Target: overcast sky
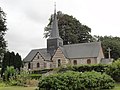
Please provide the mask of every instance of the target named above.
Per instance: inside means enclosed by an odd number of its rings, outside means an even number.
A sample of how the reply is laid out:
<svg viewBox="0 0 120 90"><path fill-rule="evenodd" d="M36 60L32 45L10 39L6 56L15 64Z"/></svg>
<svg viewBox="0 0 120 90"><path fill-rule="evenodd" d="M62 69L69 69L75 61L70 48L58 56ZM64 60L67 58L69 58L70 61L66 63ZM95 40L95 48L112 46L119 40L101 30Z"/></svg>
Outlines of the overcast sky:
<svg viewBox="0 0 120 90"><path fill-rule="evenodd" d="M43 35L44 31L44 27L48 24L49 21L48 20L51 14L53 13L54 9L54 2L56 2L57 6L57 11L61 11L66 14L72 15L80 21L81 23L86 25L92 29L92 30L91 34L94 35L103 35L101 36L108 35L116 36L120 37L120 0L0 0L0 6L7 15L7 26L8 30L5 37L8 43L8 49L11 51L18 52L22 57L23 58L31 51L29 50L41 48L46 48L46 40Z"/></svg>

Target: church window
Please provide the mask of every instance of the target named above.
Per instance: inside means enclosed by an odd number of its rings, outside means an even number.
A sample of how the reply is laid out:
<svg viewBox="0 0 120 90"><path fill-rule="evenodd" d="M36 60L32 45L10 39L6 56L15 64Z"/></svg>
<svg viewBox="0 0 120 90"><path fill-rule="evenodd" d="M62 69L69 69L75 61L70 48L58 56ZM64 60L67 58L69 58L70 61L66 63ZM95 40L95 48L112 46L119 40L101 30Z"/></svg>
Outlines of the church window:
<svg viewBox="0 0 120 90"><path fill-rule="evenodd" d="M37 68L41 67L40 66L40 63L37 63Z"/></svg>
<svg viewBox="0 0 120 90"><path fill-rule="evenodd" d="M58 67L62 66L61 65L61 61L62 60L58 59Z"/></svg>
<svg viewBox="0 0 120 90"><path fill-rule="evenodd" d="M77 65L77 60L74 60L73 63L75 65Z"/></svg>
<svg viewBox="0 0 120 90"><path fill-rule="evenodd" d="M87 61L87 64L91 64L91 60L89 58Z"/></svg>
<svg viewBox="0 0 120 90"><path fill-rule="evenodd" d="M52 68L52 64L50 64L50 68Z"/></svg>
<svg viewBox="0 0 120 90"><path fill-rule="evenodd" d="M28 65L28 69L30 69L31 65L29 61Z"/></svg>
<svg viewBox="0 0 120 90"><path fill-rule="evenodd" d="M37 59L39 59L39 56L37 56Z"/></svg>

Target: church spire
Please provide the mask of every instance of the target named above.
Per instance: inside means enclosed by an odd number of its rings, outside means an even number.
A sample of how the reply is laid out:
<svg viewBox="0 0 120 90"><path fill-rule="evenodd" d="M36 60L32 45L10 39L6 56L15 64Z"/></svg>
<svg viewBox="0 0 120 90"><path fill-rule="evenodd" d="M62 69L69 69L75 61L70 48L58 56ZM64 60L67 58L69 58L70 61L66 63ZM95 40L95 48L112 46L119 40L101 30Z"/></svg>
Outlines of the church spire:
<svg viewBox="0 0 120 90"><path fill-rule="evenodd" d="M59 36L58 23L56 11L56 4L55 2L54 9L54 15L52 19L52 23L51 28L50 38L61 38Z"/></svg>
<svg viewBox="0 0 120 90"><path fill-rule="evenodd" d="M56 12L56 1L54 4L54 15Z"/></svg>
<svg viewBox="0 0 120 90"><path fill-rule="evenodd" d="M50 36L47 40L47 51L51 54L49 55L53 55L57 49L58 47L62 47L63 45L63 41L61 37L60 39L58 27L58 22L56 12L56 5L55 3L54 11L54 15L52 19L52 23L51 28Z"/></svg>

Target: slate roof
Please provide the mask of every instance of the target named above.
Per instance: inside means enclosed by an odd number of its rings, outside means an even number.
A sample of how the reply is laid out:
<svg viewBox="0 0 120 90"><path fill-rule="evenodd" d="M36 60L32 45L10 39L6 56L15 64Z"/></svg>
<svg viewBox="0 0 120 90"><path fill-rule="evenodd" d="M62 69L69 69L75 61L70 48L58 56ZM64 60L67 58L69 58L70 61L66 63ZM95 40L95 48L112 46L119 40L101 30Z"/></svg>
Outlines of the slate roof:
<svg viewBox="0 0 120 90"><path fill-rule="evenodd" d="M54 16L52 22L51 28L50 37L48 38L60 38L59 33L58 26L58 22L56 12L56 7L54 11Z"/></svg>
<svg viewBox="0 0 120 90"><path fill-rule="evenodd" d="M93 42L89 43L84 43L78 44L64 45L63 47L65 51L63 52L67 54L63 54L66 55L67 58L84 58L88 57L86 58L91 57L98 57L100 49L101 49L101 42Z"/></svg>
<svg viewBox="0 0 120 90"><path fill-rule="evenodd" d="M48 53L46 48L42 49L37 49L31 50L29 54L25 57L23 61L26 62L28 62L32 61L36 54L38 53L42 56L44 60L50 61L51 58L50 53Z"/></svg>
<svg viewBox="0 0 120 90"><path fill-rule="evenodd" d="M90 43L85 43L77 44L65 45L62 47L60 47L61 50L66 58L70 59L73 58L85 58L94 57L98 57L100 49L101 49L101 42L94 42ZM51 60L51 56L50 53L48 53L46 48L42 49L39 49L31 50L31 52L25 57L24 62L28 62L32 60L37 53L41 53L40 54L44 59L45 60L51 61L49 60Z"/></svg>

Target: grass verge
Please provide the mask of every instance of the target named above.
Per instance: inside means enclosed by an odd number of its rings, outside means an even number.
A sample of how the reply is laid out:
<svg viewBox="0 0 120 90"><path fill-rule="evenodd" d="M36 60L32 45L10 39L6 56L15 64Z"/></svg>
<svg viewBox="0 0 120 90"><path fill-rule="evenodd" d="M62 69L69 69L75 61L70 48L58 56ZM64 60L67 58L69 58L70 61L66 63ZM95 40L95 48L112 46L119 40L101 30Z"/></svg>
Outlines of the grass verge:
<svg viewBox="0 0 120 90"><path fill-rule="evenodd" d="M16 87L18 86L12 87L13 86L9 87L0 87L0 90L34 90L38 87Z"/></svg>
<svg viewBox="0 0 120 90"><path fill-rule="evenodd" d="M116 87L112 90L120 90L120 83L116 83L115 86Z"/></svg>

